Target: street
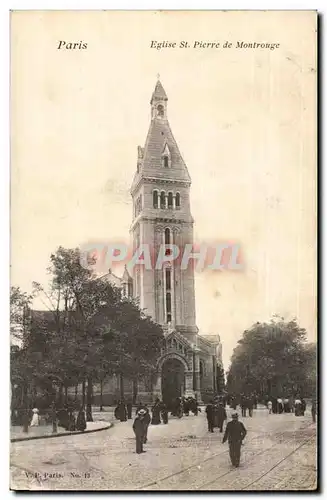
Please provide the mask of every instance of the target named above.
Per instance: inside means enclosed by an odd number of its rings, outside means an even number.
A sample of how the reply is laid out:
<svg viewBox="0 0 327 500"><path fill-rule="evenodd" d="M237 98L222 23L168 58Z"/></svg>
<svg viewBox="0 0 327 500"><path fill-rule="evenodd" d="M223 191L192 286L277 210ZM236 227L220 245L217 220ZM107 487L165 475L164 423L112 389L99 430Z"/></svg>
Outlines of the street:
<svg viewBox="0 0 327 500"><path fill-rule="evenodd" d="M149 426L148 442L145 446L146 453L138 456L135 452L135 442L131 420L122 423L117 421L112 429L89 434L11 443L11 489L53 490L312 490L316 488L316 424L311 423L311 414L307 411L305 417L296 417L292 414L269 415L264 407L254 411L253 418L240 418L248 431L242 450L240 469L234 469L229 462L228 443L222 444L222 435L216 428L213 434L208 433L204 410L196 417L192 415L179 419L172 417L167 425ZM96 413L103 418L112 419L112 414ZM227 409L229 418L232 410Z"/></svg>

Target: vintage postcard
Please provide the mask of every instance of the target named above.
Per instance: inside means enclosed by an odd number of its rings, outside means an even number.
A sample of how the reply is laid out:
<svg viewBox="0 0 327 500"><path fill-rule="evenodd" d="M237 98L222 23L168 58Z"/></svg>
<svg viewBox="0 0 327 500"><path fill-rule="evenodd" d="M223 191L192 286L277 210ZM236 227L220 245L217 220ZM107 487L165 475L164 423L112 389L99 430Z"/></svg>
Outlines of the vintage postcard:
<svg viewBox="0 0 327 500"><path fill-rule="evenodd" d="M317 490L317 431L318 422L316 305L317 159L317 11L12 11L11 16L11 296L10 334L11 392L11 490L240 491L274 491Z"/></svg>

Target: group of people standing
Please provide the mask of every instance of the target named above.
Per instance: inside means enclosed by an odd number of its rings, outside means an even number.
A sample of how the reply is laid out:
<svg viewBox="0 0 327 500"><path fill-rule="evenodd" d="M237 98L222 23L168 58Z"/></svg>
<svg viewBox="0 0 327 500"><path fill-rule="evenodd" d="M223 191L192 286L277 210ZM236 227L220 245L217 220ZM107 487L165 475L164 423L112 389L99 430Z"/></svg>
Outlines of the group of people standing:
<svg viewBox="0 0 327 500"><path fill-rule="evenodd" d="M68 405L64 405L64 407L60 409L56 412L58 425L68 431L80 431L84 432L87 426L85 412L83 404L79 409L77 413L73 407Z"/></svg>
<svg viewBox="0 0 327 500"><path fill-rule="evenodd" d="M222 401L215 400L211 400L207 406L205 411L206 413L208 425L208 432L214 432L214 428L217 427L222 434L223 430L223 425L225 420L227 420L227 414L224 405Z"/></svg>
<svg viewBox="0 0 327 500"><path fill-rule="evenodd" d="M283 397L276 397L270 396L266 402L267 409L269 414L274 413L272 414L293 413L294 411L295 416L304 416L306 408L306 402L304 398L299 396L293 398L292 396L281 398Z"/></svg>
<svg viewBox="0 0 327 500"><path fill-rule="evenodd" d="M246 418L247 414L251 417L253 416L253 409L257 409L258 399L257 395L254 393L246 394L242 393L238 395L234 394L228 397L230 407L235 410L239 404L240 408L241 406L242 416Z"/></svg>

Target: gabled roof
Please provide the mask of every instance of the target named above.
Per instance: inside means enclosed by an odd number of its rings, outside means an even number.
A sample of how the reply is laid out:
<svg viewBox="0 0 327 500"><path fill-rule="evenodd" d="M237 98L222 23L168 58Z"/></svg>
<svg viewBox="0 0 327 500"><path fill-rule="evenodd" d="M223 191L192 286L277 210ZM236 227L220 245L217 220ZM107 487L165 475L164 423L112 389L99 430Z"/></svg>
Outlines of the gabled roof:
<svg viewBox="0 0 327 500"><path fill-rule="evenodd" d="M106 274L103 275L98 279L106 281L118 287L121 287L122 285L122 278L119 277L112 273L111 269L108 270L110 271Z"/></svg>
<svg viewBox="0 0 327 500"><path fill-rule="evenodd" d="M173 338L180 342L183 345L188 348L191 348L191 343L182 335L176 331L172 331L174 332L169 333L166 338L168 340Z"/></svg>

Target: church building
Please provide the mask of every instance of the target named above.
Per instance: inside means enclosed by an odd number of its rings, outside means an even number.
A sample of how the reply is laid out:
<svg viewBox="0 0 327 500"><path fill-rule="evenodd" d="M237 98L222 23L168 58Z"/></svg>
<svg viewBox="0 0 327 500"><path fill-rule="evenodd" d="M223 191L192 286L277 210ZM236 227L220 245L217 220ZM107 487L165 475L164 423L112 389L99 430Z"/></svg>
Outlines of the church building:
<svg viewBox="0 0 327 500"><path fill-rule="evenodd" d="M150 380L139 380L136 388L132 381L124 381L124 391L126 400L137 394L136 400L151 403L157 397L166 401L183 395L196 396L199 401L207 401L217 390L217 368L222 366L222 348L219 335L200 335L196 323L194 273L193 266L189 265L185 270L181 268L181 262L177 260L170 262L165 262L161 269L146 269L143 265L135 267L131 277L126 268L122 279L110 272L102 277L121 287L124 294L137 297L141 308L163 327L165 335L165 343L157 363L156 372ZM171 130L168 119L168 98L160 81L158 80L151 98L151 121L144 147L138 146L137 165L131 188L131 193L133 204L133 218L130 231L134 250L144 244L151 245L156 255L161 244L174 244L182 250L187 243L193 244L193 229L194 221L191 213L190 198L191 178ZM104 405L108 398L120 399L119 379L112 379L103 386Z"/></svg>

